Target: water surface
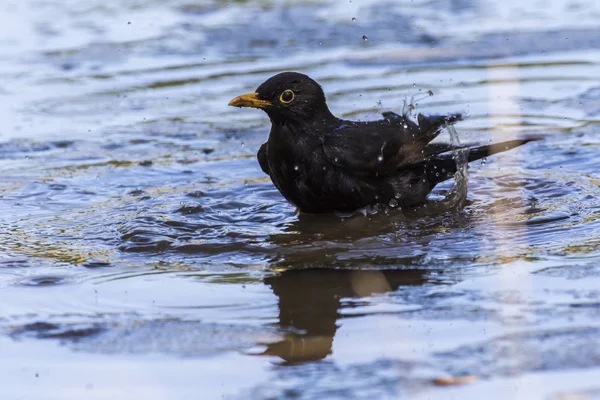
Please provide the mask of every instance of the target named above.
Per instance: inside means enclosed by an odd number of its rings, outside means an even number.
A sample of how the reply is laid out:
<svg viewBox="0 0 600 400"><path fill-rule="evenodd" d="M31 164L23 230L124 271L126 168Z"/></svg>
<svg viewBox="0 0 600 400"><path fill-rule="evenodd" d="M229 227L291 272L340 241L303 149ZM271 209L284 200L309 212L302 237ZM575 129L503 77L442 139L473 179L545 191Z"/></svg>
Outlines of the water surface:
<svg viewBox="0 0 600 400"><path fill-rule="evenodd" d="M415 0L410 2L317 0L303 2L265 1L28 1L7 1L0 5L0 229L0 393L2 398L110 399L136 395L149 399L201 398L563 398L567 395L597 397L600 390L600 288L600 27L600 6L593 1L512 2ZM408 101L423 113L466 112L469 118L457 126L462 141L484 143L539 133L545 140L470 165L468 202L462 210L426 216L387 212L345 219L298 215L261 172L254 155L267 136L270 121L259 111L226 107L232 97L252 90L268 77L282 70L300 70L322 83L334 114L361 120L378 118L381 111L401 111ZM474 375L478 381L458 387L438 387L431 382L435 377ZM441 199L453 186L451 181L437 188L432 198Z"/></svg>

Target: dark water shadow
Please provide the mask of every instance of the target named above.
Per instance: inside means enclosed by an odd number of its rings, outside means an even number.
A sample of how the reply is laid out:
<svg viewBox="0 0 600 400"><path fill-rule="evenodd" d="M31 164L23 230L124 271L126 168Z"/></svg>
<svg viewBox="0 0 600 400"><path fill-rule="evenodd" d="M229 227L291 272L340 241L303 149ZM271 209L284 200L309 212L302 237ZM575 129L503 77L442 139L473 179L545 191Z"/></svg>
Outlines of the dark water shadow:
<svg viewBox="0 0 600 400"><path fill-rule="evenodd" d="M367 216L357 215L343 219L333 215L299 215L297 219L286 224L281 233L271 235L264 241L269 245L264 250L271 269L311 268L370 269L386 270L391 269L421 268L428 271L432 268L432 259L440 259L435 264L438 268L451 262L471 261L479 255L482 244L473 236L473 229L478 226L477 214L459 211L450 211L431 216L425 216L396 209L391 209ZM462 244L462 252L456 252L454 248L457 241Z"/></svg>
<svg viewBox="0 0 600 400"><path fill-rule="evenodd" d="M294 364L320 360L332 353L332 344L337 330L343 304L343 299L360 298L396 290L402 286L418 286L428 282L425 271L416 269L396 270L339 270L313 268L287 270L277 275L266 278L264 281L279 299L279 328L286 333L282 340L267 345L267 349L261 355L277 356L282 359L284 364Z"/></svg>

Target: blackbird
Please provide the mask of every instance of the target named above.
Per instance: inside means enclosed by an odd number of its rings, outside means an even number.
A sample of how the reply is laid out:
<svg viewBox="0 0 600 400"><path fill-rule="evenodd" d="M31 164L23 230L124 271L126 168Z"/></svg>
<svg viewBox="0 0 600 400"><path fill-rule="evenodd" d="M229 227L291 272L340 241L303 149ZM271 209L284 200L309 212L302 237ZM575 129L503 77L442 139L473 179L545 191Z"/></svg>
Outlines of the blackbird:
<svg viewBox="0 0 600 400"><path fill-rule="evenodd" d="M259 86L254 93L245 94L232 99L229 106L259 108L266 112L272 124L268 141L261 146L257 155L260 166L284 197L304 213L352 212L365 206L384 204L401 207L414 207L425 203L428 195L437 184L452 177L457 171L453 150L468 147L468 162L475 161L496 153L514 148L535 139L514 140L483 146L460 146L444 143L431 143L440 133L443 128L463 119L461 114L417 116L416 120L393 112L384 112L382 120L367 122L349 121L335 117L327 107L325 95L320 85L308 76L294 72L284 72L271 77Z"/></svg>

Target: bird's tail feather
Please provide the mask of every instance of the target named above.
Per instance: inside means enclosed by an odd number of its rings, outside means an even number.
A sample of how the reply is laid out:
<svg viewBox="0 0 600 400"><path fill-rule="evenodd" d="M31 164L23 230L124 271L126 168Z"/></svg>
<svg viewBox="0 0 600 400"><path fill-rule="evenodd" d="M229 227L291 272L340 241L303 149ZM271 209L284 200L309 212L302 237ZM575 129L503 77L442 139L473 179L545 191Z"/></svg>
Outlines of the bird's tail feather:
<svg viewBox="0 0 600 400"><path fill-rule="evenodd" d="M540 140L541 137L533 136L528 138L512 140L488 145L469 147L468 162L472 162L502 152L515 148L530 142ZM457 167L453 152L449 152L437 156L431 159L426 167L426 172L430 179L440 182L450 178L456 173Z"/></svg>
<svg viewBox="0 0 600 400"><path fill-rule="evenodd" d="M532 141L539 140L539 138L527 138L525 139L520 139L508 141L475 147L469 148L468 162L474 161L502 152L515 148Z"/></svg>

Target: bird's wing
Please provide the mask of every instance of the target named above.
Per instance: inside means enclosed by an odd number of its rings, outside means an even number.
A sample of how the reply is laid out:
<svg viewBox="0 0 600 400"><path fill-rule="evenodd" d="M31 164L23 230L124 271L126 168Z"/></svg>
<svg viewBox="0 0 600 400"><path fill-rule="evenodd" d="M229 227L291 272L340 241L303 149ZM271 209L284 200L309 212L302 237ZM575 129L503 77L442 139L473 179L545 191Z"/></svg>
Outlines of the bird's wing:
<svg viewBox="0 0 600 400"><path fill-rule="evenodd" d="M414 164L420 163L434 155L452 150L453 146L444 144L428 144L440 133L442 128L461 119L461 115L437 116L427 116L419 115L417 121L391 112L385 112L383 120L371 122L358 122L342 121L338 127L330 134L326 136L323 145L324 154L330 162L359 176L373 175L378 176L384 176L397 173L398 169Z"/></svg>
<svg viewBox="0 0 600 400"><path fill-rule="evenodd" d="M270 174L269 169L267 155L267 143L263 143L265 144L262 144L257 154L257 158L260 166L263 172L268 175Z"/></svg>

